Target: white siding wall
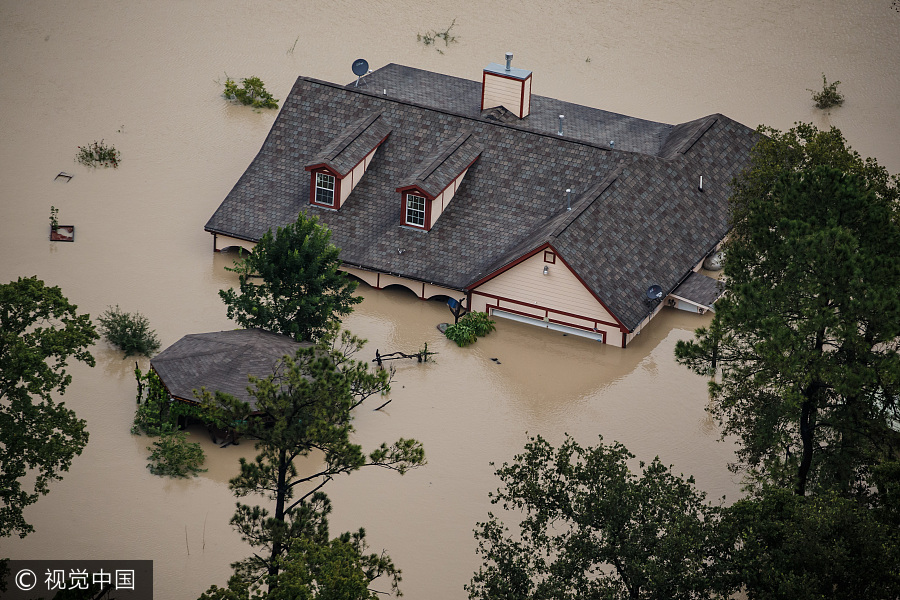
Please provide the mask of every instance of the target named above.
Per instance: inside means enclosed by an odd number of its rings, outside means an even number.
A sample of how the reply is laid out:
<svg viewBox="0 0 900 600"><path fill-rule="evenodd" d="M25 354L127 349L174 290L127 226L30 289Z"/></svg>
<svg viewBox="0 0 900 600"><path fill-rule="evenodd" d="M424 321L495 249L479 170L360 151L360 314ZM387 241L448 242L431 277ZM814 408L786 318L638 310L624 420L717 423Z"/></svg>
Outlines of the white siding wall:
<svg viewBox="0 0 900 600"><path fill-rule="evenodd" d="M523 112L522 117L528 116L530 112L531 85L532 81L531 77L527 77L529 78L524 82L525 86L524 100L523 105Z"/></svg>
<svg viewBox="0 0 900 600"><path fill-rule="evenodd" d="M373 287L377 287L377 279L378 275L376 272L359 269L355 267L343 266L340 269L356 277Z"/></svg>
<svg viewBox="0 0 900 600"><path fill-rule="evenodd" d="M378 272L365 270L345 265L340 268L349 274L353 275L375 288L380 289L392 285L400 285L407 288L423 300L439 295L445 295L458 299L465 295L459 291L432 284Z"/></svg>
<svg viewBox="0 0 900 600"><path fill-rule="evenodd" d="M522 87L524 82L517 80L498 76L488 73L484 73L484 93L483 108L487 109L499 105L503 106L518 116L521 114Z"/></svg>
<svg viewBox="0 0 900 600"><path fill-rule="evenodd" d="M472 293L472 310L485 311L491 306L504 310L512 310L537 318L590 328L596 325L598 330L605 331L607 342L618 345L621 341L620 330L613 317L557 256L555 264L544 262L544 251L540 252L478 287ZM548 266L548 275L543 275L543 269Z"/></svg>

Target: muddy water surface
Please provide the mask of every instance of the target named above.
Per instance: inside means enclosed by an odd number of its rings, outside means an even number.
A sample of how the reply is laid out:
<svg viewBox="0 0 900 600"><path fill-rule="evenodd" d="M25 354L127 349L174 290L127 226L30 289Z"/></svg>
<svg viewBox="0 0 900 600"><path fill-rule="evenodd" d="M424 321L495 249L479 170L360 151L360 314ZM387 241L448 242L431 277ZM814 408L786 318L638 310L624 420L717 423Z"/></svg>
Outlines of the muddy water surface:
<svg viewBox="0 0 900 600"><path fill-rule="evenodd" d="M235 256L215 253L203 225L258 150L276 115L227 104L219 95L224 77L257 75L282 100L298 74L349 82L351 61L364 56L374 69L393 61L477 80L482 67L514 51L514 64L534 70L534 92L672 124L719 111L750 126L764 123L784 129L799 120L840 127L856 150L900 172L900 16L887 0L840 2L681 0L478 3L395 0L312 2L180 2L124 3L90 0L69 3L0 1L0 281L37 274L95 317L109 304L147 315L166 347L185 334L231 328L215 291L235 283L225 268ZM471 530L489 509L487 493L497 486L489 462L509 460L534 433L559 443L566 431L584 442L620 440L643 460L659 455L714 497L738 495L739 487L725 468L733 452L704 413L706 383L673 363L671 350L705 318L665 311L626 351L506 322L470 349L455 348L434 327L449 316L445 306L417 300L404 290L361 290L366 299L345 324L371 341L367 351L415 350L425 342L439 353L435 365L399 364L392 402L383 412L359 411L358 438L366 447L402 436L420 438L427 450L429 466L403 476L365 471L332 483L334 530L366 526L374 548L385 548L404 572L404 591L408 598L465 598L462 587L478 564ZM253 452L247 444L221 450L197 434L207 451L209 472L188 482L154 478L145 467L147 439L128 434L134 407L133 364L101 342L95 349L96 369L76 365L66 401L88 424L92 440L64 479L25 514L38 531L25 539L0 540L0 554L18 558L130 558L155 560L157 598L194 598L211 583L225 583L229 564L249 551L227 524L235 503L226 486L239 458ZM123 152L119 170L90 170L72 163L76 147L103 138ZM813 109L807 89L820 87L822 72L841 83L848 102L829 114ZM415 33L445 29L455 18L458 41L439 52L416 43ZM48 242L49 206L59 207L59 223L76 225L75 243ZM53 179L60 170L76 175L68 184Z"/></svg>

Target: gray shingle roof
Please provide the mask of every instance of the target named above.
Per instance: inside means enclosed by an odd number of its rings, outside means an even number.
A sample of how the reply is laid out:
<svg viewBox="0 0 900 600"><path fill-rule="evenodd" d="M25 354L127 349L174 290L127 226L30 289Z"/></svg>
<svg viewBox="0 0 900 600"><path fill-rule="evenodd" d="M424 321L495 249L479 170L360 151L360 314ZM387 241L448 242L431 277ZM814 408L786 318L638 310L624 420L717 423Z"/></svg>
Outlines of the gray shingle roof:
<svg viewBox="0 0 900 600"><path fill-rule="evenodd" d="M364 117L347 126L344 132L327 145L324 149L305 166L309 167L324 164L344 177L357 165L392 131L379 113Z"/></svg>
<svg viewBox="0 0 900 600"><path fill-rule="evenodd" d="M399 188L414 185L434 198L450 185L456 177L474 161L483 152L483 146L475 141L471 132L464 131L444 145L437 147L431 156L426 157L410 177L400 183Z"/></svg>
<svg viewBox="0 0 900 600"><path fill-rule="evenodd" d="M692 272L672 293L683 298L704 306L709 307L721 296L724 290L722 283L718 280L709 277L700 273Z"/></svg>
<svg viewBox="0 0 900 600"><path fill-rule="evenodd" d="M197 402L193 391L204 387L211 392L219 391L230 394L254 407L256 401L247 391L249 374L264 378L273 373L277 361L287 354L294 355L298 348L312 346L308 343L298 343L289 337L256 329L242 329L189 335L185 336L152 359L151 364L172 395L178 398Z"/></svg>
<svg viewBox="0 0 900 600"><path fill-rule="evenodd" d="M205 226L207 230L254 241L269 229L294 221L299 210L318 217L329 229L345 263L462 290L532 249L549 242L626 327L632 330L647 313L643 300L648 285L659 284L669 293L727 232L727 200L731 179L747 165L755 132L719 114L674 127L533 96L531 116L508 124L496 119L503 111L480 111L480 83L390 64L369 76L367 88L346 87L302 77L297 80L258 155ZM310 175L303 168L346 132L348 124L361 123L375 114L392 132L374 156L365 174L339 211L309 206ZM481 151L455 196L429 232L402 227L399 187L430 169L443 181L458 167L451 162ZM566 114L565 136L557 136L557 115ZM574 189L571 212L566 210L566 188ZM704 178L704 191L696 190L701 174ZM615 150L609 150L608 139L616 139Z"/></svg>

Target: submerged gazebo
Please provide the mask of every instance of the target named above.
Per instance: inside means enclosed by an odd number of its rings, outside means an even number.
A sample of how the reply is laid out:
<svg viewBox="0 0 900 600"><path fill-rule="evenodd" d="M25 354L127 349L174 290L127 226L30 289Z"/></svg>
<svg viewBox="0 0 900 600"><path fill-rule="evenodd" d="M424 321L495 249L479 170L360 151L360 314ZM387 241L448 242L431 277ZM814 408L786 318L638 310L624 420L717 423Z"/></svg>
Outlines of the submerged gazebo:
<svg viewBox="0 0 900 600"><path fill-rule="evenodd" d="M251 410L255 410L255 399L248 392L248 374L263 378L273 373L277 362L286 354L294 355L300 347L308 347L313 344L297 342L288 336L255 329L240 329L234 330L186 335L151 360L151 368L156 372L173 399L194 404L200 403L192 391L203 387L212 392L218 391L229 394L250 404Z"/></svg>

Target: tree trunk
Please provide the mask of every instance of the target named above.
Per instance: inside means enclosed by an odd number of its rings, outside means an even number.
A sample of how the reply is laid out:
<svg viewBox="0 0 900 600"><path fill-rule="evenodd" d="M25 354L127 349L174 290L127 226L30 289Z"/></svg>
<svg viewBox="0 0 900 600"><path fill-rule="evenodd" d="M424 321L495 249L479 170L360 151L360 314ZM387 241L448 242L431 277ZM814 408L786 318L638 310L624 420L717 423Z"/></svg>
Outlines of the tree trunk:
<svg viewBox="0 0 900 600"><path fill-rule="evenodd" d="M802 445L802 450L801 461L798 470L798 478L796 490L796 494L800 496L804 496L809 472L811 466L813 450L813 431L815 415L815 406L813 400L808 399L803 402L801 407L800 428L800 434Z"/></svg>
<svg viewBox="0 0 900 600"><path fill-rule="evenodd" d="M275 514L274 518L282 524L285 519L285 498L287 493L286 478L288 468L287 459L287 453L285 449L279 449L278 477ZM279 529L273 537L272 546L272 552L268 569L269 575L273 577L277 576L279 572L278 561L283 549L283 545L281 537L282 533ZM274 583L269 583L269 590L270 594L276 586Z"/></svg>

